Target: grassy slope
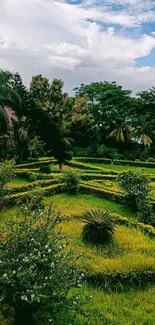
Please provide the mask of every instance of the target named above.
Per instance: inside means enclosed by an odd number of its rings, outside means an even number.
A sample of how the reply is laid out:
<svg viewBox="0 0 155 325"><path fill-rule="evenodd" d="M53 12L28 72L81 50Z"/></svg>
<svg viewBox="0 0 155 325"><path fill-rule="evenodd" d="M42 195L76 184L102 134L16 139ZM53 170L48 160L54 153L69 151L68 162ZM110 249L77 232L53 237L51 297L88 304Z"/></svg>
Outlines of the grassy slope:
<svg viewBox="0 0 155 325"><path fill-rule="evenodd" d="M115 171L122 172L130 170L135 171L143 170L144 171L148 174L155 174L155 168L147 168L128 166L111 165L103 164L93 164L93 166L97 166L103 169L113 170Z"/></svg>

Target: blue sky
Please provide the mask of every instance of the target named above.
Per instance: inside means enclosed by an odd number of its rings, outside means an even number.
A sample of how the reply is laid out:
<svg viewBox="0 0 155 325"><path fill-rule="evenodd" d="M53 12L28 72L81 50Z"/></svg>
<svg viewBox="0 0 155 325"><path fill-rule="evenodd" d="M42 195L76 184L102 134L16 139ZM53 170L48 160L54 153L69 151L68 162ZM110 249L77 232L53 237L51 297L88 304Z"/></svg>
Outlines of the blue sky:
<svg viewBox="0 0 155 325"><path fill-rule="evenodd" d="M140 90L147 89L155 85L155 1L147 0L33 0L0 0L0 68L13 70L19 72L28 86L32 76L41 73L51 79L55 77L63 79L65 83L65 89L71 94L73 88L81 83L89 83L93 81L108 80L110 81L115 80L126 88L132 89L134 93Z"/></svg>

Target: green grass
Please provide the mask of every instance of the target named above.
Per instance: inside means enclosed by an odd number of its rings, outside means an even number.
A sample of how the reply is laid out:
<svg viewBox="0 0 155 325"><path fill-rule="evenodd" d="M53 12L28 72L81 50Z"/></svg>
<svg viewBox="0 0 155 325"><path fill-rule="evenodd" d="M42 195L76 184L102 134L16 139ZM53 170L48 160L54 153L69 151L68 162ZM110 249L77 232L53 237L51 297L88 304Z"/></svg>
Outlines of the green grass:
<svg viewBox="0 0 155 325"><path fill-rule="evenodd" d="M148 174L155 174L155 168L145 168L141 167L125 166L112 165L102 164L91 164L94 166L100 167L102 169L111 170L120 172L129 171L127 170L138 171L142 170L144 171Z"/></svg>
<svg viewBox="0 0 155 325"><path fill-rule="evenodd" d="M86 294L94 296L90 305L90 308L96 308L98 312L104 315L100 317L101 321L103 316L106 319L104 324L107 325L155 325L155 307L154 309L155 301L155 286L151 286L145 289L141 290L130 290L125 293L112 293L108 294L98 288L92 288L87 286L83 286L83 290ZM100 323L96 323L96 325L100 325Z"/></svg>
<svg viewBox="0 0 155 325"><path fill-rule="evenodd" d="M87 209L98 208L104 209L105 210L109 210L110 212L118 214L127 217L135 218L136 214L132 211L128 209L128 207L122 204L116 203L109 200L99 198L95 196L84 194L80 194L76 196L69 196L68 194L64 193L62 194L58 194L51 197L44 200L45 204L49 204L52 201L55 207L56 205L60 211L67 216L80 214Z"/></svg>
<svg viewBox="0 0 155 325"><path fill-rule="evenodd" d="M22 185L29 184L30 182L31 181L25 178L16 178L16 177L12 179L8 185L8 187L14 187Z"/></svg>

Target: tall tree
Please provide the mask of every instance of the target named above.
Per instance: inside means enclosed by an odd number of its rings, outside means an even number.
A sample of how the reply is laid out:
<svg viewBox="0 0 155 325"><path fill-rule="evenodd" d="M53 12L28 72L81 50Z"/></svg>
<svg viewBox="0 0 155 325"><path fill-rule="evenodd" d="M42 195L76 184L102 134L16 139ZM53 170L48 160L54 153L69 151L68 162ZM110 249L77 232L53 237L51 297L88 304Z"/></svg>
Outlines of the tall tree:
<svg viewBox="0 0 155 325"><path fill-rule="evenodd" d="M14 76L11 72L7 71L0 70L0 133L1 135L9 132L9 126L8 117L6 113L5 108L6 106L11 107L16 106L14 105L19 104L21 103L21 99L19 94L18 93L14 88Z"/></svg>

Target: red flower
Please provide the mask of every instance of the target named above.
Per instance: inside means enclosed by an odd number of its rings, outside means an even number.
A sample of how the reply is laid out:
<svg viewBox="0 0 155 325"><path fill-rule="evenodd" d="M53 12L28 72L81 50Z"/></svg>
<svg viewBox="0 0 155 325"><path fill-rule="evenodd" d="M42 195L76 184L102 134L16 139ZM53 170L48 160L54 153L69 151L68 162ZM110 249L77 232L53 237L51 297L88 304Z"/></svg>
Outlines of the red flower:
<svg viewBox="0 0 155 325"><path fill-rule="evenodd" d="M6 207L7 206L2 206L2 210L3 208L5 211Z"/></svg>
<svg viewBox="0 0 155 325"><path fill-rule="evenodd" d="M26 195L24 195L20 198L23 199L27 198L26 197Z"/></svg>
<svg viewBox="0 0 155 325"><path fill-rule="evenodd" d="M40 196L41 198L44 197L44 193L41 193Z"/></svg>

